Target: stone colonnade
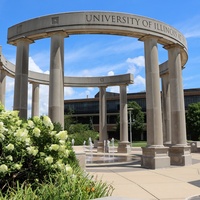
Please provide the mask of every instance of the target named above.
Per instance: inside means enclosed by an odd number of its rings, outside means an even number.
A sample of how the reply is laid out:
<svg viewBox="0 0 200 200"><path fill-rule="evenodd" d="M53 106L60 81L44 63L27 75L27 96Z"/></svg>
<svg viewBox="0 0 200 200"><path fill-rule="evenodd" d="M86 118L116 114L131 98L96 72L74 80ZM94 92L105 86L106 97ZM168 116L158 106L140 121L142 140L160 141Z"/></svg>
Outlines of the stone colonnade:
<svg viewBox="0 0 200 200"><path fill-rule="evenodd" d="M120 85L120 141L118 145L118 153L130 153L131 149L130 147L130 143L128 140L128 128L127 109L127 90L126 92L127 85ZM104 86L105 87L100 87L99 98L99 140L97 150L99 152L103 152L106 150L107 144L106 145L105 142L107 143L108 138L107 131L107 112L106 91L106 87Z"/></svg>
<svg viewBox="0 0 200 200"><path fill-rule="evenodd" d="M166 167L172 165L187 165L192 164L190 152L190 148L187 144L186 133L185 112L183 88L182 83L182 78L181 53L180 55L181 47L177 45L170 45L165 47L168 51L168 60L167 64L168 70L166 74L162 78L162 106L163 110L161 110L161 100L159 78L158 50L157 43L157 38L148 36L140 39L144 41L145 57L146 81L146 98L147 130L147 147L142 148L143 152L142 161L142 165L147 168L154 168Z"/></svg>
<svg viewBox="0 0 200 200"><path fill-rule="evenodd" d="M163 120L165 120L165 128L163 129L164 133L164 144L169 147L169 154L172 165L188 165L192 163L190 151L190 147L187 145L186 130L185 110L184 99L182 76L181 59L181 47L177 45L171 45L165 47L168 51L168 73L166 73L162 79L163 85L163 101L164 105Z"/></svg>
<svg viewBox="0 0 200 200"><path fill-rule="evenodd" d="M64 34L59 32L55 33L51 36L51 49L50 64L49 87L49 116L53 122L59 122L64 128L64 61L64 38L67 36ZM28 96L28 76L29 69L28 71L29 45L30 41L22 39L23 40L18 40L17 45L16 68L15 86L14 91L14 105L13 109L19 111L19 116L22 118L27 119L28 103L27 104ZM127 111L127 97L126 88L129 83L133 82L132 76L127 76L126 80L117 81L120 88L120 116L122 127L120 131L120 144L124 144L118 149L118 152L123 153L130 152L130 144L128 140L128 134ZM99 86L100 93L99 98L99 131L100 139L98 145L98 151L102 153L107 145L107 117L106 94L106 88L110 84L106 82L106 86ZM31 81L32 87L32 116L39 116L39 83ZM0 82L1 95L2 103L5 98L5 78L6 76L3 68L0 72ZM109 78L115 80L115 76L112 76ZM118 75L117 79L120 77ZM106 144L103 142L106 141ZM129 145L129 148L126 146Z"/></svg>
<svg viewBox="0 0 200 200"><path fill-rule="evenodd" d="M64 37L73 34L93 33L100 34L109 34L135 37L144 42L146 77L146 98L147 102L146 106L147 116L147 146L143 148L142 166L148 168L156 168L167 167L171 164L178 165L187 165L191 164L190 148L187 146L186 135L185 112L181 71L188 59L187 50L187 43L185 38L179 31L168 25L153 19L123 13L101 12L77 12L56 14L29 20L8 28L8 43L18 46L17 47L15 82L14 109L20 110L20 116L26 118L27 116L27 95L28 73L28 64L29 44L38 39L51 37L51 50L50 71L49 86L50 84L49 101L49 116L54 121L58 120L62 124L64 123L63 112L63 82L64 78L63 73ZM121 128L119 150L129 146L127 130L127 107L126 86L119 83L120 87L120 110L121 120L120 118ZM161 104L160 84L160 79L158 59L159 58L157 45L158 43L163 45L168 52L167 71L162 77L163 100ZM100 105L102 106L100 110L101 142L106 139L105 92L105 88L100 88ZM162 111L161 105L165 108Z"/></svg>

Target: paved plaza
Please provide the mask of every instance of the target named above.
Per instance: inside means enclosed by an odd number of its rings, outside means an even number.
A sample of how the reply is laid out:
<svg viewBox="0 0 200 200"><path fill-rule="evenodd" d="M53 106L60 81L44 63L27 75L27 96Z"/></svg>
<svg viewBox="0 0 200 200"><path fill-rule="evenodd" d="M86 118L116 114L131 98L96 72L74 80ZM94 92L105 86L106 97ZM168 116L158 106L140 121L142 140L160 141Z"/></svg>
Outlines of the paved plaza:
<svg viewBox="0 0 200 200"><path fill-rule="evenodd" d="M168 168L158 169L154 170L141 168L140 163L140 157L142 153L140 148L132 149L133 158L133 162L129 162L120 164L119 163L97 164L98 165L92 164L86 167L86 171L98 178L103 180L104 182L111 183L115 189L113 193L112 197L103 198L101 199L108 200L149 200L181 200L188 199L195 200L200 199L200 196L196 197L200 194L200 153L192 153L192 165L180 167L178 166L172 166Z"/></svg>

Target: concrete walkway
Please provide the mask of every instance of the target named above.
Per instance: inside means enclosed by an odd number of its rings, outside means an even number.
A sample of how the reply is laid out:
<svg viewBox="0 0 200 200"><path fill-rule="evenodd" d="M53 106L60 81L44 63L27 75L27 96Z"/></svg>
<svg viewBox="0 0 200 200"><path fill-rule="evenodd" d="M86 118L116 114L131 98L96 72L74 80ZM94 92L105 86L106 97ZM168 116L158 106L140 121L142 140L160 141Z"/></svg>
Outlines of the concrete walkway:
<svg viewBox="0 0 200 200"><path fill-rule="evenodd" d="M195 200L200 199L200 153L192 153L193 165L181 167L173 166L169 168L152 170L148 169L141 168L140 163L141 150L133 148L132 152L135 156L132 162L129 162L121 164L117 164L111 163L103 165L98 164L98 165L91 164L91 165L86 167L86 171L93 175L104 182L111 184L115 188L112 197L104 198L100 198L106 200L129 200L133 199L138 200L183 200L188 199Z"/></svg>

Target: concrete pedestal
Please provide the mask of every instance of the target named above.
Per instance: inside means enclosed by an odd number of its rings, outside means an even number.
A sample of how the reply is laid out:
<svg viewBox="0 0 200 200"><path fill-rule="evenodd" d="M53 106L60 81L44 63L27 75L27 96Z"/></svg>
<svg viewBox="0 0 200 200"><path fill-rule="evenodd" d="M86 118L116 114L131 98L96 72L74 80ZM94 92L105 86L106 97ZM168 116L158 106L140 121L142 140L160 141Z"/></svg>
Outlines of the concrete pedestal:
<svg viewBox="0 0 200 200"><path fill-rule="evenodd" d="M97 152L102 153L106 152L106 147L104 147L104 142L99 141L97 147Z"/></svg>
<svg viewBox="0 0 200 200"><path fill-rule="evenodd" d="M119 142L118 147L118 153L126 153L130 154L131 153L131 149L130 142Z"/></svg>
<svg viewBox="0 0 200 200"><path fill-rule="evenodd" d="M165 168L170 166L170 159L168 155L168 149L170 148L162 146L164 147L143 147L142 149L143 153L142 160L142 167L146 168L151 169Z"/></svg>
<svg viewBox="0 0 200 200"><path fill-rule="evenodd" d="M171 165L183 166L190 165L192 164L191 149L191 147L189 146L173 146L169 148L169 153Z"/></svg>

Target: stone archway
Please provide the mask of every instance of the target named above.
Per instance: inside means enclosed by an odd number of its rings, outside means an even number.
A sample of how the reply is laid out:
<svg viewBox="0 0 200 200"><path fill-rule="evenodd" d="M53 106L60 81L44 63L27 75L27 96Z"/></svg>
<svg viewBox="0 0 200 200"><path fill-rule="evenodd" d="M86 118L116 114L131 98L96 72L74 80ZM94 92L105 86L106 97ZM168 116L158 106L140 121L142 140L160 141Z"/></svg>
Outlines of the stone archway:
<svg viewBox="0 0 200 200"><path fill-rule="evenodd" d="M62 101L63 97L63 90L62 90L64 79L63 72L64 38L74 34L91 34L95 33L100 34L109 34L135 37L144 42L146 77L147 120L147 147L143 148L142 166L149 168L157 168L169 166L170 164L181 165L186 165L191 164L191 157L186 139L184 103L181 71L188 59L187 50L187 46L185 38L178 30L166 24L156 20L140 16L130 14L110 12L73 12L50 15L33 19L14 25L8 29L8 43L17 46L17 52L15 78L15 86L14 109L20 110L21 115L26 116L27 103L24 99L27 97L28 69L28 63L29 45L36 40L48 37L51 38L50 78L49 81L50 88L49 103L49 111L52 118L59 115L61 121L63 120L59 113L63 111ZM167 66L166 69L169 75L170 95L170 110L166 111L170 113L171 135L171 145L169 149L163 145L163 136L161 102L159 83L160 74L158 60L158 50L157 45L159 42L168 52L168 61L159 66ZM60 88L59 90L54 88Z"/></svg>

